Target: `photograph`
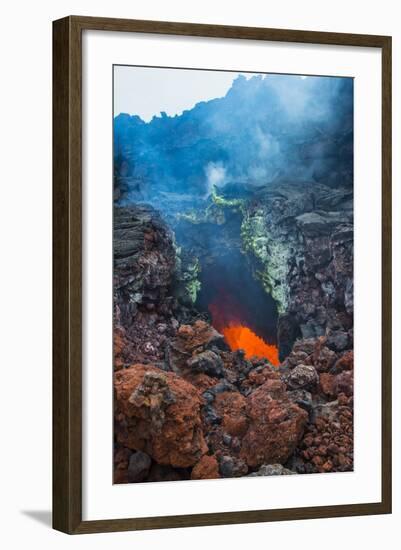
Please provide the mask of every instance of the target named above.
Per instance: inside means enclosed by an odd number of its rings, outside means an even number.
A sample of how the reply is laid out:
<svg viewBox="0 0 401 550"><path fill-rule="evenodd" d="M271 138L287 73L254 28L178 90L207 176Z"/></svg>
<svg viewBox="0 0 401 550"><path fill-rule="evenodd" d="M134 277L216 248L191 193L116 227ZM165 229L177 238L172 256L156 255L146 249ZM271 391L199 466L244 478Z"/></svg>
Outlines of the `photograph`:
<svg viewBox="0 0 401 550"><path fill-rule="evenodd" d="M354 79L350 77L237 71L126 65L113 65L113 104L109 106L113 127L113 179L109 205L113 212L113 364L109 364L113 395L113 484L287 475L344 473L354 471L353 343L354 251Z"/></svg>

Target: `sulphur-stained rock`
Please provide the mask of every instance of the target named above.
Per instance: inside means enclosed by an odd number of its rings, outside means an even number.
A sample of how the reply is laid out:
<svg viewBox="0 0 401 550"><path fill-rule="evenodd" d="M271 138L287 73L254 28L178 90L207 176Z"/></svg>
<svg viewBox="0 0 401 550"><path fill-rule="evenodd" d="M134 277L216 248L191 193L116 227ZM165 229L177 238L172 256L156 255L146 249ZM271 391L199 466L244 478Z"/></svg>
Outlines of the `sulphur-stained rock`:
<svg viewBox="0 0 401 550"><path fill-rule="evenodd" d="M260 467L257 471L247 475L250 477L269 476L282 475L292 475L297 473L293 471L286 468L280 464L265 464Z"/></svg>
<svg viewBox="0 0 401 550"><path fill-rule="evenodd" d="M208 455L204 455L200 460L194 467L191 474L191 479L215 479L220 477L218 463L215 457Z"/></svg>
<svg viewBox="0 0 401 550"><path fill-rule="evenodd" d="M137 451L130 456L128 467L128 482L139 482L143 481L147 478L151 465L151 458L145 453L141 451Z"/></svg>
<svg viewBox="0 0 401 550"><path fill-rule="evenodd" d="M263 464L276 463L284 463L290 456L302 436L305 424L308 418L307 412L289 400L283 390L280 397L273 398L266 383L254 391L247 399L247 414L249 421L249 427L243 439L240 457L251 467L257 467Z"/></svg>
<svg viewBox="0 0 401 550"><path fill-rule="evenodd" d="M196 388L173 373L161 371L155 367L137 364L115 373L116 436L119 443L131 449L143 451L152 457L156 462L177 467L192 467L208 450L203 436L200 412L201 406L201 398Z"/></svg>
<svg viewBox="0 0 401 550"><path fill-rule="evenodd" d="M299 389L309 389L313 388L316 384L318 380L318 376L315 368L311 365L299 364L291 370L287 378L286 377L286 382L289 388L294 390Z"/></svg>

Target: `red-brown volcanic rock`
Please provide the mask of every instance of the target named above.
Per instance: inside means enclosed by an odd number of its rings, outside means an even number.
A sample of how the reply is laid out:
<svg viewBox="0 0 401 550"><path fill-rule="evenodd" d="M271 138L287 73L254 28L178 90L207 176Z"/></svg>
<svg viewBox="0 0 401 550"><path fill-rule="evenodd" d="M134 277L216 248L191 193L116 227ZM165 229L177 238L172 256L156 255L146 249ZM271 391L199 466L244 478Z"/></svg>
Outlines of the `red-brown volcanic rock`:
<svg viewBox="0 0 401 550"><path fill-rule="evenodd" d="M191 479L215 479L220 477L218 463L215 457L208 455L204 455L198 463L193 467L191 475Z"/></svg>
<svg viewBox="0 0 401 550"><path fill-rule="evenodd" d="M247 399L247 413L249 420L249 428L243 439L240 455L250 467L257 467L263 464L284 463L292 453L301 438L308 415L305 411L290 401L285 393L285 385L275 380L271 380L254 391Z"/></svg>
<svg viewBox="0 0 401 550"><path fill-rule="evenodd" d="M316 472L349 471L353 469L353 397L348 397L343 393L338 394L338 401L333 401L321 407L321 411L317 411L318 415L314 423L308 425L299 447L301 450L300 455L305 467L306 472Z"/></svg>
<svg viewBox="0 0 401 550"><path fill-rule="evenodd" d="M216 396L214 403L214 407L217 413L222 419L222 427L225 433L234 436L242 437L247 430L248 422L246 414L246 398L238 392L222 392Z"/></svg>
<svg viewBox="0 0 401 550"><path fill-rule="evenodd" d="M193 386L173 373L163 371L155 367L138 364L126 369L117 371L115 375L116 435L118 442L131 449L144 451L152 457L157 463L170 465L176 467L189 467L197 463L203 454L207 453L207 448L202 431L200 412L201 400L198 390Z"/></svg>

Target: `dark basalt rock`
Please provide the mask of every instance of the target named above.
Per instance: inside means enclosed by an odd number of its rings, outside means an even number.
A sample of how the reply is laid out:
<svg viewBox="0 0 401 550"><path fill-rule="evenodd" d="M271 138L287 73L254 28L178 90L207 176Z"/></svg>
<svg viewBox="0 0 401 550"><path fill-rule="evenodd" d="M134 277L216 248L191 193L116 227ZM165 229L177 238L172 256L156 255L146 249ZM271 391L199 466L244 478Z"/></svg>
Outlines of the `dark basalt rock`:
<svg viewBox="0 0 401 550"><path fill-rule="evenodd" d="M144 481L147 477L149 473L151 465L151 459L145 452L138 451L130 456L128 467L128 482L139 482Z"/></svg>
<svg viewBox="0 0 401 550"><path fill-rule="evenodd" d="M330 334L327 339L327 346L335 351L342 351L348 348L349 342L349 338L347 332L343 331L335 331Z"/></svg>
<svg viewBox="0 0 401 550"><path fill-rule="evenodd" d="M192 370L198 372L202 372L214 376L221 377L223 373L223 362L221 358L214 352L210 350L207 350L203 352L190 358L187 362L187 366Z"/></svg>
<svg viewBox="0 0 401 550"><path fill-rule="evenodd" d="M295 389L297 390L288 391L288 395L291 401L292 401L305 410L311 415L313 410L313 399L312 394L304 389Z"/></svg>
<svg viewBox="0 0 401 550"><path fill-rule="evenodd" d="M246 475L248 471L248 466L243 460L235 458L231 456L222 456L219 461L219 470L222 477L241 477Z"/></svg>

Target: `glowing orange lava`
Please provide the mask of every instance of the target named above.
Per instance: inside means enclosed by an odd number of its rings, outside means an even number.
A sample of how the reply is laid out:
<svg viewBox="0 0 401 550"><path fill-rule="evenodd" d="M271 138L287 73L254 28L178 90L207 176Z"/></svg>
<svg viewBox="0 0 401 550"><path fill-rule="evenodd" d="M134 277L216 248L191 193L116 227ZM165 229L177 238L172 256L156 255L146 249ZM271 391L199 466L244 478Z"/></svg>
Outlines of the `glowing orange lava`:
<svg viewBox="0 0 401 550"><path fill-rule="evenodd" d="M252 330L245 326L241 325L235 325L231 324L219 330L224 336L231 350L234 351L240 349L245 350L245 357L248 359L254 356L266 358L271 363L276 366L278 366L280 362L278 356L278 348L274 345L268 344L261 338L256 335Z"/></svg>

